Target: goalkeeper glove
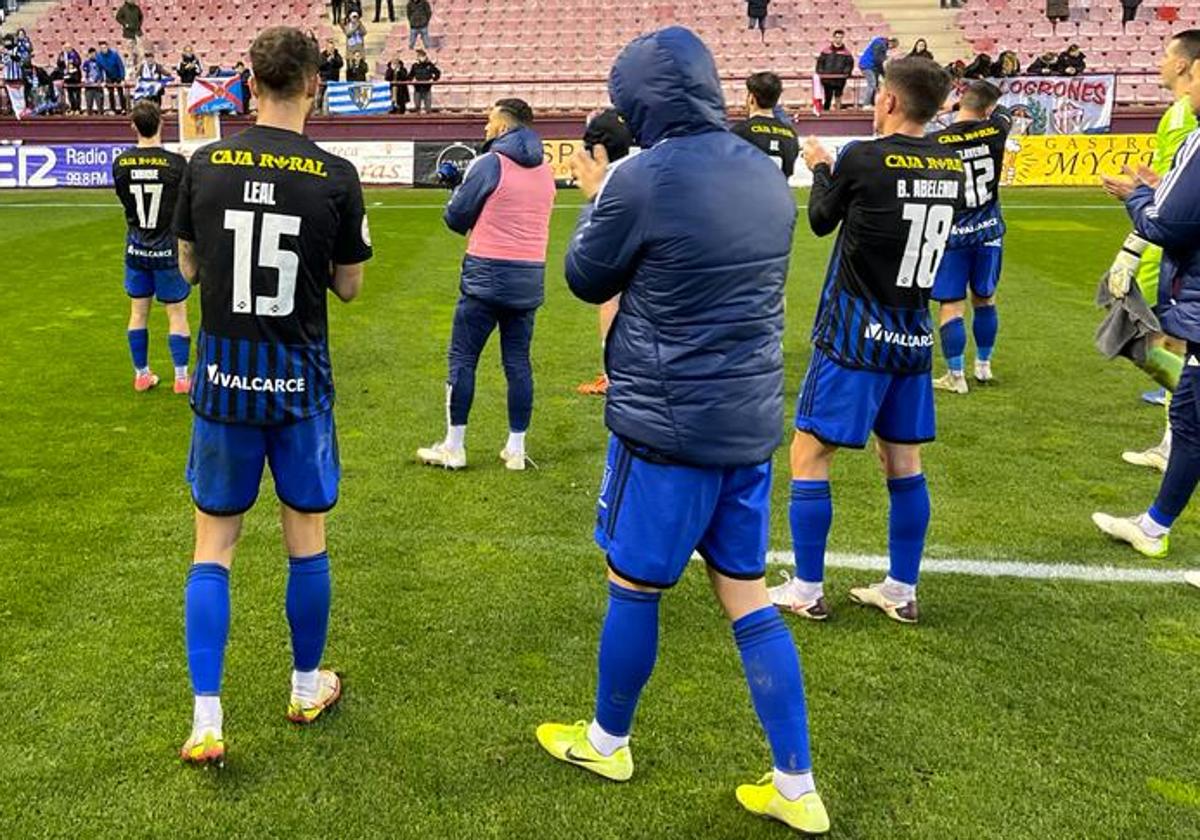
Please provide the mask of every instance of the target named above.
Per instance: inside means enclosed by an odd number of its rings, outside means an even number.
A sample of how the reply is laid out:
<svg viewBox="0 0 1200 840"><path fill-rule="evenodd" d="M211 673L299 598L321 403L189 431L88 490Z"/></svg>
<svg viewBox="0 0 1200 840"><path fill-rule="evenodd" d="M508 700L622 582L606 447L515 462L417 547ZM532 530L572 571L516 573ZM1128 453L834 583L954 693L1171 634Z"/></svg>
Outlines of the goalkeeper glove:
<svg viewBox="0 0 1200 840"><path fill-rule="evenodd" d="M436 175L437 179L440 184L453 190L463 182L463 172L460 166L451 161L445 161L437 168Z"/></svg>
<svg viewBox="0 0 1200 840"><path fill-rule="evenodd" d="M1135 233L1129 233L1106 275L1106 280L1110 294L1115 298L1120 299L1127 295L1138 270L1141 255L1149 243Z"/></svg>

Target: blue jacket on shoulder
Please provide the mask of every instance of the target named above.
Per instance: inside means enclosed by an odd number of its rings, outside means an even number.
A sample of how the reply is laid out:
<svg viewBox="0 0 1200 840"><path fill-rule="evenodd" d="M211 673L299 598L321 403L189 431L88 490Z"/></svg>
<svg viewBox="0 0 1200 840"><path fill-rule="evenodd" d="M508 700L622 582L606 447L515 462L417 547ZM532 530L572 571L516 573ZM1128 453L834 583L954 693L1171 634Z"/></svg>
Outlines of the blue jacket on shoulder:
<svg viewBox="0 0 1200 840"><path fill-rule="evenodd" d="M1173 167L1163 178L1157 188L1139 187L1126 199L1126 208L1140 236L1164 249L1158 289L1158 303L1156 310L1165 333L1187 342L1200 343L1200 131L1194 131L1179 149Z"/></svg>
<svg viewBox="0 0 1200 840"><path fill-rule="evenodd" d="M611 166L601 192L581 214L566 257L566 278L575 295L597 304L621 294L620 308L606 343L606 368L610 381L606 409L606 426L626 442L673 462L701 466L747 466L766 462L781 441L783 426L783 297L796 214L793 195L771 159L726 130L723 97L712 55L695 34L678 26L636 38L619 56L610 74L609 93L643 151Z"/></svg>
<svg viewBox="0 0 1200 840"><path fill-rule="evenodd" d="M125 66L119 52L110 48L107 52L97 52L96 61L103 72L106 80L110 82L118 82L124 80L126 73Z"/></svg>
<svg viewBox="0 0 1200 840"><path fill-rule="evenodd" d="M881 36L877 36L870 41L860 57L858 64L860 69L882 72L887 59L888 47L888 38Z"/></svg>

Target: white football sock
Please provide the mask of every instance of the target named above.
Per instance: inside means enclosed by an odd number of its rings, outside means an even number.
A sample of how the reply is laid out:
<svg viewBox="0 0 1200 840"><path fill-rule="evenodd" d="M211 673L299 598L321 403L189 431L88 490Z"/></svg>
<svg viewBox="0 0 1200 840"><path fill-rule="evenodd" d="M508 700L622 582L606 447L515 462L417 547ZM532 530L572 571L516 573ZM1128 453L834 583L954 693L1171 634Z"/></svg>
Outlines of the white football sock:
<svg viewBox="0 0 1200 840"><path fill-rule="evenodd" d="M223 715L219 696L201 695L194 695L193 731L213 730L219 738L222 733Z"/></svg>
<svg viewBox="0 0 1200 840"><path fill-rule="evenodd" d="M784 798L794 801L807 793L815 791L815 782L811 771L800 773L787 773L778 769L773 770L773 782L776 789Z"/></svg>
<svg viewBox="0 0 1200 840"><path fill-rule="evenodd" d="M142 375L146 375L150 373L150 369L148 365L147 367L135 368L136 375Z"/></svg>
<svg viewBox="0 0 1200 840"><path fill-rule="evenodd" d="M884 581L882 589L884 595L890 600L897 602L907 602L915 600L915 586L901 582L887 576Z"/></svg>
<svg viewBox="0 0 1200 840"><path fill-rule="evenodd" d="M315 703L318 699L320 681L318 668L313 670L304 672L293 670L292 675L292 695L304 701Z"/></svg>
<svg viewBox="0 0 1200 840"><path fill-rule="evenodd" d="M525 432L512 432L510 431L505 449L512 455L523 455L525 452Z"/></svg>
<svg viewBox="0 0 1200 840"><path fill-rule="evenodd" d="M187 378L188 374L188 369L186 365L184 366L175 366L175 378L178 380L182 380Z"/></svg>
<svg viewBox="0 0 1200 840"><path fill-rule="evenodd" d="M619 749L629 744L629 736L616 736L608 733L593 719L587 730L587 738L592 747L605 757L610 756Z"/></svg>
<svg viewBox="0 0 1200 840"><path fill-rule="evenodd" d="M1147 512L1142 514L1138 519L1137 523L1144 533L1151 538L1160 538L1166 535L1170 532L1170 527L1165 527L1156 522Z"/></svg>
<svg viewBox="0 0 1200 840"><path fill-rule="evenodd" d="M818 598L823 597L823 582L809 582L795 577L795 593L800 600L809 603L816 601Z"/></svg>
<svg viewBox="0 0 1200 840"><path fill-rule="evenodd" d="M466 425L454 426L449 426L445 442L446 447L453 450L460 450L464 448L465 444Z"/></svg>

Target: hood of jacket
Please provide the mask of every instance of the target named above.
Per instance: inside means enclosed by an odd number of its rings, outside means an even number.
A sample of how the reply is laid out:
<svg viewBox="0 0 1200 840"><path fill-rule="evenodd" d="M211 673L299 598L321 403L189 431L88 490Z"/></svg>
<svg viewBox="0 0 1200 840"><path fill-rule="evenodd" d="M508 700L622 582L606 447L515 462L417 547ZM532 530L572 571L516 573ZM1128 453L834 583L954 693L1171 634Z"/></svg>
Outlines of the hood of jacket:
<svg viewBox="0 0 1200 840"><path fill-rule="evenodd" d="M487 145L486 151L495 152L504 156L523 167L530 168L541 165L544 160L543 144L539 135L532 129L528 127L521 127L509 131L497 137Z"/></svg>
<svg viewBox="0 0 1200 840"><path fill-rule="evenodd" d="M635 38L621 53L610 72L609 91L613 104L625 119L639 146L646 148L665 138L723 130L725 126L725 105L713 55L696 34L683 27L674 26Z"/></svg>

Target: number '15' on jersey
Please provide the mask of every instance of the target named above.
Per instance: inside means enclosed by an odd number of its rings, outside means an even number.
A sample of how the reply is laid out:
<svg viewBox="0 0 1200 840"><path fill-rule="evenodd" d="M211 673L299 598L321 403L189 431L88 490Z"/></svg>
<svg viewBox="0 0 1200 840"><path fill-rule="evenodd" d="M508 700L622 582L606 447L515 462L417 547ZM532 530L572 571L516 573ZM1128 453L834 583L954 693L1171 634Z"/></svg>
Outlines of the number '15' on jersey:
<svg viewBox="0 0 1200 840"><path fill-rule="evenodd" d="M202 416L219 421L272 425L310 417L332 408L334 394L327 334L327 296L334 266L361 264L373 255L357 170L347 161L325 151L299 133L257 125L233 137L202 148L192 156L181 191L176 223L179 238L194 242L201 292L201 333L198 343L197 376L192 395L193 409Z"/></svg>

